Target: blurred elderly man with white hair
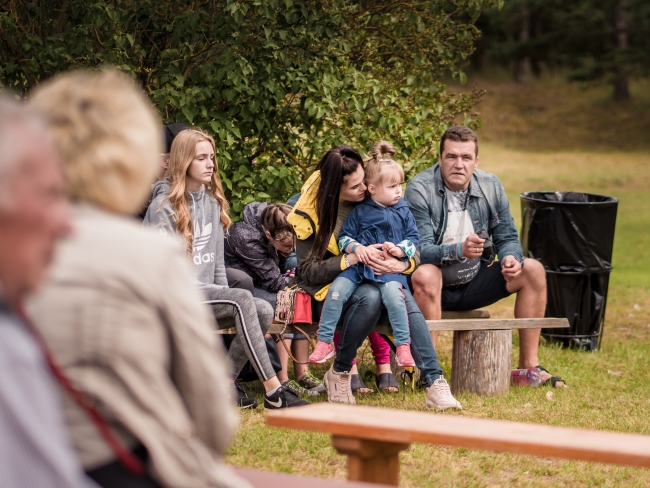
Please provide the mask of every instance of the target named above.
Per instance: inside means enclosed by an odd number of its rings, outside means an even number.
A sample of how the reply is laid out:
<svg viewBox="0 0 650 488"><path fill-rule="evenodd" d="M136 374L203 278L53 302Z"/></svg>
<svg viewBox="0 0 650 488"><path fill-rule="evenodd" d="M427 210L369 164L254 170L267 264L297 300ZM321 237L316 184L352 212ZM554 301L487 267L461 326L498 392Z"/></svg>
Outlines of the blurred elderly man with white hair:
<svg viewBox="0 0 650 488"><path fill-rule="evenodd" d="M59 397L44 356L30 330L21 308L22 301L40 284L51 260L57 240L69 233L70 228L63 173L56 151L49 141L44 127L38 118L8 96L0 96L0 372L0 486L14 488L51 487L64 488L97 486L85 476L65 431Z"/></svg>

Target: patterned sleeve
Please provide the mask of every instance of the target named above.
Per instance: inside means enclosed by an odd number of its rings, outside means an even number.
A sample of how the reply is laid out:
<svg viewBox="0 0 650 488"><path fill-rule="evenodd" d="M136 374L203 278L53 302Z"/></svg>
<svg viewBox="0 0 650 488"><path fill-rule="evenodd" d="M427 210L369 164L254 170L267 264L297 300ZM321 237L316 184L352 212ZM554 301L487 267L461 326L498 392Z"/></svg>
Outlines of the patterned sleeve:
<svg viewBox="0 0 650 488"><path fill-rule="evenodd" d="M340 232L338 241L339 249L343 252L349 244L357 242L359 225L359 205L353 209L344 222Z"/></svg>
<svg viewBox="0 0 650 488"><path fill-rule="evenodd" d="M356 240L351 238L351 237L345 235L341 235L339 238L338 243L339 248L342 253L345 253L345 250L350 244L358 242Z"/></svg>
<svg viewBox="0 0 650 488"><path fill-rule="evenodd" d="M409 239L405 239L396 245L401 249L402 249L404 253L406 258L411 259L415 254L417 248L416 247Z"/></svg>

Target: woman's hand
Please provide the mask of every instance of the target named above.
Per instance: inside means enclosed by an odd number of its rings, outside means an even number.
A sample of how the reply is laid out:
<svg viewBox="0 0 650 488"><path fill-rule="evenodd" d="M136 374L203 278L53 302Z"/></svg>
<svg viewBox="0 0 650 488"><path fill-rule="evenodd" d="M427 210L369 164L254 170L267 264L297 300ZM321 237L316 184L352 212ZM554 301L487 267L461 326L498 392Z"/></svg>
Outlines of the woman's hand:
<svg viewBox="0 0 650 488"><path fill-rule="evenodd" d="M358 264L359 260L358 256L356 254L352 253L348 254L347 255L347 260L351 267L357 264Z"/></svg>
<svg viewBox="0 0 650 488"><path fill-rule="evenodd" d="M366 264L374 271L376 275L380 275L394 273L401 273L404 269L404 262L393 257L385 251L379 251L383 246L383 244L375 244L367 247L370 248L374 248L375 252L371 252L369 260Z"/></svg>

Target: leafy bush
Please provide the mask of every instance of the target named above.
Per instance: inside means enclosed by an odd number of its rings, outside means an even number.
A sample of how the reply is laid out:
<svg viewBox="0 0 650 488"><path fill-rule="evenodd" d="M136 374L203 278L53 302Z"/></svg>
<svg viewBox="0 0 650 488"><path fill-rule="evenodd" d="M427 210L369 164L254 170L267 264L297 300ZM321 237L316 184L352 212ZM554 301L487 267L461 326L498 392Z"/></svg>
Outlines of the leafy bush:
<svg viewBox="0 0 650 488"><path fill-rule="evenodd" d="M479 33L473 24L483 8L500 3L495 0L370 1L312 0L166 1L16 0L0 6L0 83L23 94L36 84L61 71L72 68L112 65L134 76L149 95L165 122L186 122L210 131L217 141L220 172L235 214L247 203L254 200L282 200L298 190L323 153L334 144L347 143L364 150L380 137L395 143L409 177L434 161L438 138L459 114L470 127L481 123L471 116L471 108L481 94L449 95L440 80L448 73L465 83L465 74L461 71Z"/></svg>

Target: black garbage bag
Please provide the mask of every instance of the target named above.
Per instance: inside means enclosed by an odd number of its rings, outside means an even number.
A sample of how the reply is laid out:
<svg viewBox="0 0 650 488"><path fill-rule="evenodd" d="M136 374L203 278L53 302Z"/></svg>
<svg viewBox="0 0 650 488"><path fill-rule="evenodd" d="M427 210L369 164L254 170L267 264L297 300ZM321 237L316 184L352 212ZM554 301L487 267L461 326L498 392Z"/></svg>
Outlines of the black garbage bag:
<svg viewBox="0 0 650 488"><path fill-rule="evenodd" d="M549 339L559 341L566 345L579 347L589 350L597 350L602 336L613 249L614 236L618 199L606 196L573 192L528 192L521 195L522 215L523 221L521 239L525 256L539 260L546 269L548 297L546 317L566 317L571 325L566 329L544 329L541 334Z"/></svg>

